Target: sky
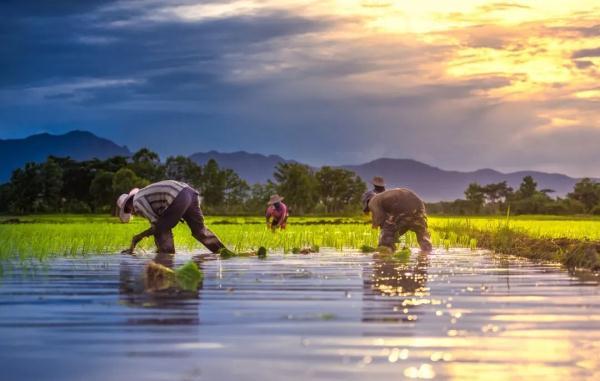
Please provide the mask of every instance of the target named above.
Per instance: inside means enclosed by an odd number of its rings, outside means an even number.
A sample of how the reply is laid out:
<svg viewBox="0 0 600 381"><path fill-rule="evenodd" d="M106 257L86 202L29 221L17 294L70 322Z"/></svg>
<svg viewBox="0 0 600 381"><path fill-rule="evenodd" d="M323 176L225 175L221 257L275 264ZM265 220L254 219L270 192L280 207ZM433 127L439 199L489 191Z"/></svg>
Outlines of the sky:
<svg viewBox="0 0 600 381"><path fill-rule="evenodd" d="M158 0L136 1L58 0L50 2L3 0L0 5L0 138L20 138L39 132L62 133L75 129L88 130L134 149L147 146L163 156L213 150L228 152L240 150L279 155L313 165L361 163L381 157L411 158L446 169L469 170L488 167L506 171L532 169L566 173L575 176L600 176L600 3L596 0L521 0L517 1L441 0L398 1L386 0L256 0L210 1Z"/></svg>

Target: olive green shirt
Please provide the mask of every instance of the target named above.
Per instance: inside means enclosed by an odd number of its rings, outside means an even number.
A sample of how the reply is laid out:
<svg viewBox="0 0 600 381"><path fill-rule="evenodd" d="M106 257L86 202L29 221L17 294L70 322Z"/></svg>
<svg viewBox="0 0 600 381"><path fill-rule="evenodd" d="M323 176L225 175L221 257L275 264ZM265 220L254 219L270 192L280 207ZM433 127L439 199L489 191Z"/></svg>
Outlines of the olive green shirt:
<svg viewBox="0 0 600 381"><path fill-rule="evenodd" d="M404 188L394 188L377 194L369 201L368 206L372 214L372 224L375 226L383 227L384 222L389 219L395 222L404 216L425 215L425 207L424 203L415 193L408 189Z"/></svg>

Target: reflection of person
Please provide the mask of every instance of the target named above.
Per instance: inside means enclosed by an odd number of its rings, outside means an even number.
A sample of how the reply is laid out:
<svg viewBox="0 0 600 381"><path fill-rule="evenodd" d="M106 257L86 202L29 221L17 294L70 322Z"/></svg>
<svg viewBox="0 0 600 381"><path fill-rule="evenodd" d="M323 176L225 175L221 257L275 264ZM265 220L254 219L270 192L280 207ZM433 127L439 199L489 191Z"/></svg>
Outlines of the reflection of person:
<svg viewBox="0 0 600 381"><path fill-rule="evenodd" d="M183 313L178 313L172 320L178 324L183 323L196 324L198 320L196 308L189 309L187 304L183 304L177 301L184 300L199 300L199 289L192 291L186 291L173 287L155 272L151 274L153 267L148 265L164 266L169 269L173 269L174 263L174 256L170 254L158 253L152 261L143 262L126 257L121 263L119 268L120 284L119 290L120 298L124 305L135 307L155 307L163 309L184 309ZM168 324L168 317L161 317L160 324ZM151 322L157 317L150 317ZM136 320L136 324L143 321ZM140 319L144 319L143 315Z"/></svg>
<svg viewBox="0 0 600 381"><path fill-rule="evenodd" d="M213 252L217 252L224 246L218 238L204 224L204 218L200 208L199 193L188 185L184 183L172 180L167 180L151 184L140 190L136 188L125 194L121 195L117 201L121 221L125 223L129 221L132 215L140 215L148 219L151 224L150 228L133 237L130 248L124 251L132 254L138 242L145 238L153 235L159 252L168 253L175 253L172 229L183 219L188 225L193 236Z"/></svg>
<svg viewBox="0 0 600 381"><path fill-rule="evenodd" d="M384 191L375 195L374 191L368 192L363 195L363 205L364 209L371 212L372 216L372 223L373 227L381 227L381 232L379 242L379 246L383 246L395 250L398 238L410 230L416 233L418 242L422 251L432 251L432 246L428 229L426 212L424 203L413 191L403 188L397 188Z"/></svg>
<svg viewBox="0 0 600 381"><path fill-rule="evenodd" d="M403 301L412 296L422 297L427 295L430 290L426 287L427 279L427 269L429 265L428 255L422 251L417 258L417 262L413 265L407 264L387 255L374 255L372 268L365 268L366 272L363 277L363 321L397 321L406 319L404 309L412 307L408 305L403 305ZM397 316L403 314L401 318Z"/></svg>
<svg viewBox="0 0 600 381"><path fill-rule="evenodd" d="M278 195L272 195L268 203L268 206L266 212L266 219L267 225L270 229L275 230L278 228L285 229L288 217L288 209L286 205L282 202L284 198Z"/></svg>

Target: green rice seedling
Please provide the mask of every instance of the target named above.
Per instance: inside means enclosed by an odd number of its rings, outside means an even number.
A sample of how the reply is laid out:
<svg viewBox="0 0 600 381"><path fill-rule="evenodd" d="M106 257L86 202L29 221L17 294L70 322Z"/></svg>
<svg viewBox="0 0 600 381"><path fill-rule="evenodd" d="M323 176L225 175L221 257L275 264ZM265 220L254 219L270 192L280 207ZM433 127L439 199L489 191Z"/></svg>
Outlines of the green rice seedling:
<svg viewBox="0 0 600 381"><path fill-rule="evenodd" d="M6 268L8 261L25 264L26 260L32 263L51 257L108 254L116 254L129 245L132 236L147 228L147 222L141 219L135 219L129 224L121 224L114 218L103 216L48 215L17 217L27 223L0 224L0 264ZM372 252L377 247L379 232L360 218L301 217L290 218L287 230L274 233L264 227L264 221L258 217L207 217L207 224L234 253L255 252L261 247L273 251L292 252L294 248L309 248L314 252L323 247L332 248L340 252L359 249L364 252ZM536 216L510 216L508 224L505 216L489 217L442 217L430 216L428 221L434 246L448 249L452 247L474 248L481 244L484 248L489 246L481 237L482 232L493 238L498 247L506 247L514 237L515 233L538 239L566 239L600 241L600 218ZM193 238L185 224L180 224L173 230L177 251L204 251L204 247ZM418 247L415 234L409 232L401 238L401 245L408 247ZM151 252L155 250L153 239L143 240L138 247L142 251Z"/></svg>
<svg viewBox="0 0 600 381"><path fill-rule="evenodd" d="M394 258L401 260L406 261L410 258L411 252L410 248L406 247L402 247L402 248L394 253Z"/></svg>
<svg viewBox="0 0 600 381"><path fill-rule="evenodd" d="M267 256L267 251L265 247L262 246L258 249L257 254L258 258L263 259L265 259Z"/></svg>
<svg viewBox="0 0 600 381"><path fill-rule="evenodd" d="M360 247L360 251L363 253L372 253L377 251L378 250L374 247L367 245L363 245Z"/></svg>
<svg viewBox="0 0 600 381"><path fill-rule="evenodd" d="M190 261L181 267L175 270L175 278L180 288L187 291L192 291L196 290L203 279L203 274L200 270L195 262Z"/></svg>
<svg viewBox="0 0 600 381"><path fill-rule="evenodd" d="M203 279L203 274L198 267L193 261L189 261L184 265L175 270L164 266L151 260L146 266L145 271L145 287L150 291L159 291L171 289L178 289L186 291L196 291Z"/></svg>

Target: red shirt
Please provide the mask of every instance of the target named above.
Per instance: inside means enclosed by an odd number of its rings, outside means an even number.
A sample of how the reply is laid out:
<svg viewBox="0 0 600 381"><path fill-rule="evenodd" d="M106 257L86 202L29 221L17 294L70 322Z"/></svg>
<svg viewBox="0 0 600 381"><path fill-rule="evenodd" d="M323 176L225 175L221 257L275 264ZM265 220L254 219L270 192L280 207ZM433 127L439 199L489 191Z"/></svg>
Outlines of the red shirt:
<svg viewBox="0 0 600 381"><path fill-rule="evenodd" d="M271 205L267 208L266 213L266 218L268 219L272 218L279 221L280 224L282 224L284 220L288 213L288 211L287 207L284 203L280 202L280 206L279 210L273 205Z"/></svg>

